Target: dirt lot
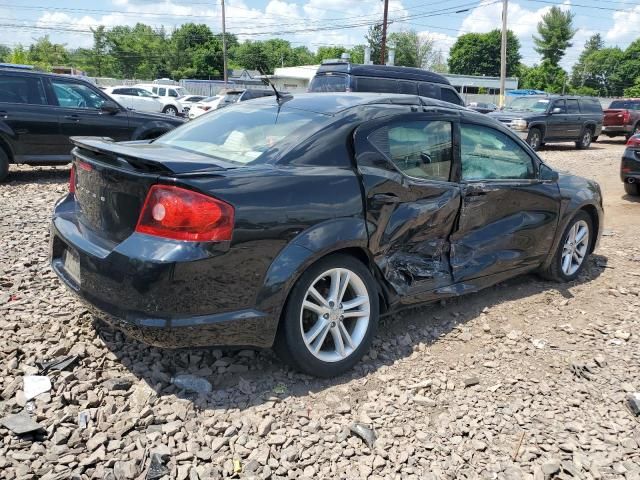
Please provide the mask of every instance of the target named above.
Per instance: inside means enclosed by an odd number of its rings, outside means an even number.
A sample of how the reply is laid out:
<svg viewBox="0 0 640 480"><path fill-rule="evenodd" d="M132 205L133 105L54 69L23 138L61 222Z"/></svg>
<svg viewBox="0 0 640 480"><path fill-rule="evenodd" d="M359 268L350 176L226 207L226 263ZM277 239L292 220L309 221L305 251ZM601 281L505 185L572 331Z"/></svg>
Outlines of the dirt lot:
<svg viewBox="0 0 640 480"><path fill-rule="evenodd" d="M94 323L78 302L56 280L47 263L48 222L53 203L67 188L68 169L13 168L10 183L0 186L0 416L27 409L45 430L19 437L0 426L0 478L47 479L104 479L155 478L202 479L228 477L244 478L541 479L640 479L640 422L625 406L626 393L640 390L640 345L638 309L640 302L640 202L625 196L618 174L623 142L599 142L586 152L566 146L552 146L540 153L555 167L597 179L605 194L606 234L580 280L563 286L528 275L502 284L481 293L412 311L385 323L368 356L351 374L331 381L319 381L285 369L270 352L227 351L168 352L145 346ZM69 354L79 356L79 361L62 372L50 371L53 389L25 406L22 375L36 373L38 361ZM170 383L173 375L187 372L207 378L215 386L209 395L186 394ZM370 447L348 430L356 420L373 427L378 439ZM588 365L587 379L572 373L571 364ZM88 412L88 425L79 425L79 413ZM147 472L153 460L158 468Z"/></svg>

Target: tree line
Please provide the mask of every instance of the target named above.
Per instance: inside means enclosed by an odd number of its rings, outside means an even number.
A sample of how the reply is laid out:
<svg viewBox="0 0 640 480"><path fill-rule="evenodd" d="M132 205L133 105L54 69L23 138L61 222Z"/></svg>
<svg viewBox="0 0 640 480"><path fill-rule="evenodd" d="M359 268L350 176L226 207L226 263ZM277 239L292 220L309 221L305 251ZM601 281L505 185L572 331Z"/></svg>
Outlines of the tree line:
<svg viewBox="0 0 640 480"><path fill-rule="evenodd" d="M169 78L220 79L223 75L222 35L213 33L206 24L187 23L170 32L140 23L133 26L98 27L92 30L93 48L71 48L65 45L51 42L46 35L27 47L18 45L13 49L0 45L0 62L31 64L45 70L58 65L72 66L85 71L89 76L144 79ZM535 50L541 55L541 62L533 66L523 65L520 42L513 32L508 31L507 75L520 78L520 88L601 96L640 96L640 37L625 49L605 46L600 34L593 35L586 43L580 57L569 73L559 66L576 33L572 13L553 6L539 22L534 40ZM387 44L395 48L395 64L457 74L499 76L501 34L498 29L487 33L470 33L459 36L450 51L447 61L432 39L413 30L390 33ZM242 42L232 33L227 33L228 68L256 70L268 74L278 67L316 64L331 58L339 58L347 52L354 63L363 63L366 45L371 48L371 61L381 63L382 24L370 26L364 43L350 48L342 46L322 46L314 53L305 46L294 46L287 40L274 38L262 41L250 40Z"/></svg>

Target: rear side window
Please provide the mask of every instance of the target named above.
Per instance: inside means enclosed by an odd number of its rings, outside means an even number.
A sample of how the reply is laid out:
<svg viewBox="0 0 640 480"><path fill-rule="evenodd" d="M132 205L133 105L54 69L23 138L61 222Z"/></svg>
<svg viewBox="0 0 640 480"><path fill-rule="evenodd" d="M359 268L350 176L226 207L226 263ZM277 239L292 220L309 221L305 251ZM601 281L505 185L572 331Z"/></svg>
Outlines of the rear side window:
<svg viewBox="0 0 640 480"><path fill-rule="evenodd" d="M592 99L582 99L580 101L583 114L584 113L599 114L603 113L601 104L598 100ZM609 107L612 108L617 108L615 107Z"/></svg>
<svg viewBox="0 0 640 480"><path fill-rule="evenodd" d="M161 96L166 96L166 89L164 88L158 88L158 95Z"/></svg>
<svg viewBox="0 0 640 480"><path fill-rule="evenodd" d="M391 93L398 93L397 81L393 79L362 77L355 77L355 91L362 92Z"/></svg>
<svg viewBox="0 0 640 480"><path fill-rule="evenodd" d="M500 131L485 126L470 124L461 124L461 147L462 179L467 181L486 180L519 179L534 179L534 169L532 159L516 142Z"/></svg>
<svg viewBox="0 0 640 480"><path fill-rule="evenodd" d="M26 104L43 105L47 103L41 79L35 77L4 75L0 75L0 103L13 103Z"/></svg>
<svg viewBox="0 0 640 480"><path fill-rule="evenodd" d="M152 90L153 93L157 95L158 93L158 89L157 87L153 87Z"/></svg>
<svg viewBox="0 0 640 480"><path fill-rule="evenodd" d="M441 91L441 99L444 101L458 105L463 105L460 98L457 93L453 90L448 88L442 88Z"/></svg>
<svg viewBox="0 0 640 480"><path fill-rule="evenodd" d="M385 126L371 133L368 138L370 142L394 164L397 169L408 176L428 180L449 181L452 159L452 123L444 121L406 121Z"/></svg>
<svg viewBox="0 0 640 480"><path fill-rule="evenodd" d="M408 81L398 81L398 93L416 95L418 92L416 82Z"/></svg>
<svg viewBox="0 0 640 480"><path fill-rule="evenodd" d="M312 80L308 90L311 92L343 92L347 91L348 79L347 75L316 75Z"/></svg>
<svg viewBox="0 0 640 480"><path fill-rule="evenodd" d="M423 82L418 84L418 95L437 99L441 98L440 92L440 88L430 83Z"/></svg>
<svg viewBox="0 0 640 480"><path fill-rule="evenodd" d="M566 99L567 113L570 114L579 114L580 110L579 105L577 100L568 99L567 101Z"/></svg>

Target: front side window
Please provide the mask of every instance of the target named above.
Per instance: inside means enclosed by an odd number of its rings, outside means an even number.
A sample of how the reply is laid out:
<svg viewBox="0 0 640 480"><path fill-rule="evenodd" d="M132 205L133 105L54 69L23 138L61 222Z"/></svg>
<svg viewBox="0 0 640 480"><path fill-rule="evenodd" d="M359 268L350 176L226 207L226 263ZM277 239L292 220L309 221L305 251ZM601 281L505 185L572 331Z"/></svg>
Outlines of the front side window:
<svg viewBox="0 0 640 480"><path fill-rule="evenodd" d="M449 179L452 161L452 123L444 121L407 121L385 126L371 133L368 138L370 142L394 164L398 170L408 176L427 180L448 181Z"/></svg>
<svg viewBox="0 0 640 480"><path fill-rule="evenodd" d="M563 100L558 100L553 103L551 111L555 113L554 110L559 109L560 109L560 111L556 113L566 114L567 113L565 101Z"/></svg>
<svg viewBox="0 0 640 480"><path fill-rule="evenodd" d="M258 160L269 152L280 147L285 141L297 143L310 136L325 125L331 116L269 104L265 105L248 102L212 112L175 129L159 138L156 143L221 159L232 163L247 164Z"/></svg>
<svg viewBox="0 0 640 480"><path fill-rule="evenodd" d="M567 112L567 113L572 114L579 114L580 112L579 103L578 105L578 100L566 100Z"/></svg>
<svg viewBox="0 0 640 480"><path fill-rule="evenodd" d="M168 96L173 97L178 97L178 92L177 94L176 90L170 89L168 91Z"/></svg>
<svg viewBox="0 0 640 480"><path fill-rule="evenodd" d="M166 96L166 88L158 88L158 90L157 94L160 96Z"/></svg>
<svg viewBox="0 0 640 480"><path fill-rule="evenodd" d="M471 124L461 124L461 146L462 180L467 181L517 179L533 179L535 174L532 160L525 150L506 134L489 127Z"/></svg>
<svg viewBox="0 0 640 480"><path fill-rule="evenodd" d="M100 109L107 99L103 97L89 87L83 84L67 82L56 80L52 80L51 84L58 101L58 106L69 108L96 109Z"/></svg>
<svg viewBox="0 0 640 480"><path fill-rule="evenodd" d="M348 77L345 75L316 75L312 80L308 90L311 92L343 92L347 91Z"/></svg>
<svg viewBox="0 0 640 480"><path fill-rule="evenodd" d="M34 77L6 75L0 76L0 103L12 103L25 104L44 105L47 103L41 79Z"/></svg>

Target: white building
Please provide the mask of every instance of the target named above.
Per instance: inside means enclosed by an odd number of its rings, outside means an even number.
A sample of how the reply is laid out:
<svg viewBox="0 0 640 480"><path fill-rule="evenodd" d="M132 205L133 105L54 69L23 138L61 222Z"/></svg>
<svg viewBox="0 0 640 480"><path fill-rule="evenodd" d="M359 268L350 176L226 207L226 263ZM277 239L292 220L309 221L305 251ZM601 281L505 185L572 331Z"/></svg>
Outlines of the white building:
<svg viewBox="0 0 640 480"><path fill-rule="evenodd" d="M303 65L303 66L275 68L273 75L269 75L267 76L274 84L278 90L291 92L300 91L306 91L319 66L320 65Z"/></svg>

